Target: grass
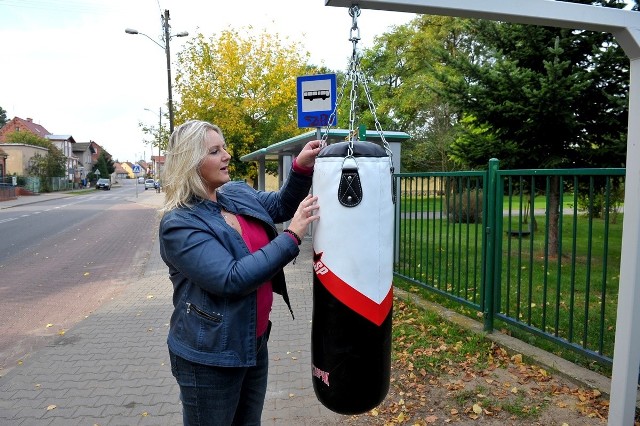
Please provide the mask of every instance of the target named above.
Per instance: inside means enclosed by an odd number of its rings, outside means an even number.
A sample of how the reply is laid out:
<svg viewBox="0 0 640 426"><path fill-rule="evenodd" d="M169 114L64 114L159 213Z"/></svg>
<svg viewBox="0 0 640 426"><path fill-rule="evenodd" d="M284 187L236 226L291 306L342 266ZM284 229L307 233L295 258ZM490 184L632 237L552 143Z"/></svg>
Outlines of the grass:
<svg viewBox="0 0 640 426"><path fill-rule="evenodd" d="M545 232L546 220L545 216L535 216L539 227L532 237L514 238L503 234L499 266L500 291L497 299L499 312L521 326L534 328L560 340L561 344L545 348L567 358L576 359L569 353L581 348L612 358L615 329L622 229L622 220L607 224L601 219L590 220L584 216L562 216L562 257L554 256L549 253ZM475 317L482 306L482 234L485 225L453 223L447 219L402 220L400 231L400 258L395 271L407 278L408 286L419 284L437 290L443 295L457 298L465 303L468 314ZM523 333L528 341L540 346L540 337L533 338L517 326L504 326L515 334ZM504 218L503 229L507 229L509 218ZM606 363L596 368L608 369Z"/></svg>

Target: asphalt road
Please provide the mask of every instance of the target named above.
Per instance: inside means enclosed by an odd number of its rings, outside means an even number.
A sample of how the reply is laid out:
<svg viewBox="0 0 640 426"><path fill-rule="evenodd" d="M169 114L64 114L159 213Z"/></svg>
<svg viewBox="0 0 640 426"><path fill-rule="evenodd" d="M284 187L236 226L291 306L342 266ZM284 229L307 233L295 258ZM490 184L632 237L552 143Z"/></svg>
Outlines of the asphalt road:
<svg viewBox="0 0 640 426"><path fill-rule="evenodd" d="M109 191L97 191L69 198L15 207L0 211L0 303L0 376L35 350L47 344L88 315L103 303L121 292L126 284L140 276L156 234L157 215L154 208L130 201L136 196L133 181L122 187L116 187Z"/></svg>

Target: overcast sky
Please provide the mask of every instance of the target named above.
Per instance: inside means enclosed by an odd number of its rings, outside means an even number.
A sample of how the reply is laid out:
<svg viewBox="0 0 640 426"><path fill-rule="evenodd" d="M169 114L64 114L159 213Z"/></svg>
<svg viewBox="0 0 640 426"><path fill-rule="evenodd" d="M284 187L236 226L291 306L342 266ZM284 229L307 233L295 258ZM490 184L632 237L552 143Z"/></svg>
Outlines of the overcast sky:
<svg viewBox="0 0 640 426"><path fill-rule="evenodd" d="M311 53L311 63L323 64L335 70L346 70L352 47L349 40L351 20L347 9L324 6L324 0L246 0L233 2L185 0L0 0L0 39L3 43L3 59L0 68L0 106L7 111L7 117L31 118L54 134L71 134L77 142L96 141L120 161L134 161L143 157L150 160L151 148L143 143L144 136L138 125L139 120L151 125L158 122L157 114L160 107L165 108L167 97L166 57L162 49L144 36L125 34L124 28L133 28L159 41L162 30L160 16L165 9L170 9L172 34L187 30L192 36L199 32L208 37L228 28L241 30L249 26L299 42ZM363 10L358 22L361 38L360 47L372 47L374 36L389 30L391 26L408 22L415 15L403 13ZM171 49L173 58L187 38L172 38Z"/></svg>

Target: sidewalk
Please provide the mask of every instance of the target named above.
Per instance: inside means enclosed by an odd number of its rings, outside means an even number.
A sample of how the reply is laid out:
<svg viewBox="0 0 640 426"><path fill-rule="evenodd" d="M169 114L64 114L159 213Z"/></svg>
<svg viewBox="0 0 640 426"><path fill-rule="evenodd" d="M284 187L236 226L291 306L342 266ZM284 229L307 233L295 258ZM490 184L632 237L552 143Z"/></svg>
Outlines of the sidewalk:
<svg viewBox="0 0 640 426"><path fill-rule="evenodd" d="M25 358L24 363L11 369L0 380L0 426L79 425L148 425L169 426L182 424L179 390L170 370L166 342L168 324L172 309L172 290L166 267L160 258L156 234L142 278L131 282L120 296L104 305L82 322L54 340L45 348ZM263 425L306 425L325 426L341 424L343 418L323 407L316 399L312 387L310 368L310 337L312 305L311 239L306 237L301 247L301 253L295 264L290 264L285 268L291 301L296 317L293 321L284 302L276 296L271 318L274 324L269 344L270 370L263 420ZM163 195L148 191L128 200L156 208L160 205ZM0 203L0 209L43 199L43 195ZM58 198L69 195L57 194Z"/></svg>

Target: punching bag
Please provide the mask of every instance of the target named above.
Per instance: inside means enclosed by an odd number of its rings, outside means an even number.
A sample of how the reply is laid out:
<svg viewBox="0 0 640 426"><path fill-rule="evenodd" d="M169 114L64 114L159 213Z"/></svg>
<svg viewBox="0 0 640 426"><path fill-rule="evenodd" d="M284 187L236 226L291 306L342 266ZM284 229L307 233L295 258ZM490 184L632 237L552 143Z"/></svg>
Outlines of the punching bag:
<svg viewBox="0 0 640 426"><path fill-rule="evenodd" d="M390 158L381 146L368 142L342 142L325 146L316 158L313 179L313 191L322 207L321 219L316 224L313 238L314 260L312 335L312 377L314 390L319 401L330 410L342 414L359 414L375 408L385 397L389 389L390 375L392 312L393 218L392 170Z"/></svg>

